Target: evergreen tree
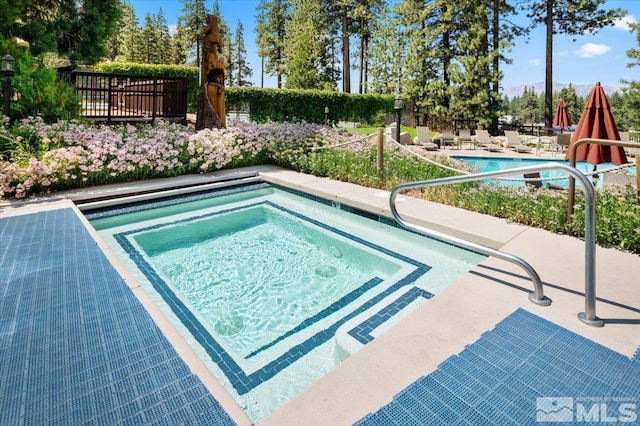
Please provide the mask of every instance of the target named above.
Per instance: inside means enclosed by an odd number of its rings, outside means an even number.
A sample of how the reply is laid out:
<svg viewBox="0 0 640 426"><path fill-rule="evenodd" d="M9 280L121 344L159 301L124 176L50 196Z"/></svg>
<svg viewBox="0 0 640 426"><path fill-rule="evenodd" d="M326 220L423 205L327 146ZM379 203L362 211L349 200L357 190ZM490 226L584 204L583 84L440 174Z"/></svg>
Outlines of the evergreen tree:
<svg viewBox="0 0 640 426"><path fill-rule="evenodd" d="M154 25L157 30L158 42L158 49L157 56L159 64L167 64L171 63L171 57L172 37L171 37L167 21L164 15L162 8L160 8L158 12L153 16L154 20Z"/></svg>
<svg viewBox="0 0 640 426"><path fill-rule="evenodd" d="M283 77L286 73L285 68L284 52L286 24L290 13L290 0L261 0L258 6L259 13L256 17L256 28L258 52L263 62L262 68L262 72L272 76L276 76L278 88L282 88L283 82Z"/></svg>
<svg viewBox="0 0 640 426"><path fill-rule="evenodd" d="M624 16L625 12L620 9L605 10L600 8L607 0L526 0L521 3L521 8L526 11L526 15L531 21L531 28L543 24L546 28L546 58L545 81L545 101L544 122L546 128L551 128L553 116L553 95L552 91L553 57L553 35L558 34L565 34L571 36L575 36L587 33L595 33L598 29L612 25L615 20Z"/></svg>
<svg viewBox="0 0 640 426"><path fill-rule="evenodd" d="M525 87L524 91L520 100L520 113L518 116L521 123L526 124L531 124L538 123L540 119L539 106L539 100L533 88L528 89Z"/></svg>
<svg viewBox="0 0 640 426"><path fill-rule="evenodd" d="M384 6L380 14L380 22L372 31L368 52L368 70L367 79L364 83L365 87L364 91L376 93L388 94L392 94L400 91L400 75L405 53L404 39L399 31L398 19L388 7Z"/></svg>
<svg viewBox="0 0 640 426"><path fill-rule="evenodd" d="M317 19L323 12L320 3L314 0L294 0L291 18L286 27L285 48L286 67L288 72L286 86L287 88L310 89L326 89L335 90L339 73L337 69L334 55L335 49L331 35L322 24L326 24L326 20Z"/></svg>
<svg viewBox="0 0 640 426"><path fill-rule="evenodd" d="M72 60L93 63L109 55L108 44L115 30L120 14L120 0L84 0L80 2L73 0L32 0L28 1L0 0L0 10L2 10L2 35L8 38L18 37L27 41L32 54L37 55L46 52L55 52Z"/></svg>
<svg viewBox="0 0 640 426"><path fill-rule="evenodd" d="M622 81L626 85L623 88L623 97L624 101L623 105L624 113L628 127L629 128L640 128L640 82L636 81ZM640 49L634 49L630 49L626 52L628 57L632 61L627 64L627 67L633 67L640 66ZM640 46L640 23L636 23L630 26L632 30L636 32L638 43Z"/></svg>
<svg viewBox="0 0 640 426"><path fill-rule="evenodd" d="M203 31L206 25L207 12L206 12L204 0L181 0L183 5L182 10L182 14L179 18L179 23L184 29L186 34L186 38L190 43L190 49L195 49L195 66L200 67L201 59L201 42L203 35Z"/></svg>
<svg viewBox="0 0 640 426"><path fill-rule="evenodd" d="M190 44L186 28L180 23L178 23L173 34L171 38L171 47L170 62L173 64L186 65L188 58L187 54L189 50Z"/></svg>
<svg viewBox="0 0 640 426"><path fill-rule="evenodd" d="M151 15L149 12L145 17L145 24L140 33L140 43L142 47L142 54L138 61L143 63L152 64L157 64L164 63L164 59L166 55L162 50L162 31L158 14Z"/></svg>
<svg viewBox="0 0 640 426"><path fill-rule="evenodd" d="M248 66L247 53L244 40L244 31L242 23L238 20L235 32L234 42L235 50L235 56L234 61L236 65L236 70L237 74L236 81L238 87L247 86L251 86L252 84L249 78L253 75L252 69Z"/></svg>
<svg viewBox="0 0 640 426"><path fill-rule="evenodd" d="M577 124L578 120L579 120L584 109L585 100L577 95L574 87L570 83L569 86L561 89L560 91L554 94L554 105L557 106L557 102L561 99L563 99L567 106L567 111L571 120L573 124ZM541 117L544 112L544 106L540 111ZM554 111L555 114L555 108Z"/></svg>
<svg viewBox="0 0 640 426"><path fill-rule="evenodd" d="M353 21L354 31L358 38L358 46L357 51L358 63L354 68L359 70L359 86L358 93L367 93L368 69L369 64L368 60L369 46L373 30L379 26L378 22L381 18L383 9L386 3L382 0L353 0L355 4L350 13L350 16Z"/></svg>
<svg viewBox="0 0 640 426"><path fill-rule="evenodd" d="M237 86L237 76L238 78L237 66L238 64L236 60L237 54L237 50L236 41L232 34L230 34L229 38L225 40L225 46L224 51L225 55L225 85L229 87Z"/></svg>
<svg viewBox="0 0 640 426"><path fill-rule="evenodd" d="M500 98L494 98L494 93L491 84L493 80L491 70L494 60L494 56L500 54L489 50L489 9L485 0L459 0L457 5L465 7L459 9L458 13L466 18L467 27L465 31L459 31L459 35L456 39L456 60L449 64L450 72L450 82L449 91L452 95L451 115L463 118L474 118L478 121L478 125L484 128L489 128L492 123L497 123L497 111L493 111L492 107Z"/></svg>
<svg viewBox="0 0 640 426"><path fill-rule="evenodd" d="M114 35L110 44L111 48L110 59L115 61L128 62L133 62L137 52L140 52L139 39L139 25L132 6L127 2L123 2L121 8L121 15L117 25L118 30Z"/></svg>

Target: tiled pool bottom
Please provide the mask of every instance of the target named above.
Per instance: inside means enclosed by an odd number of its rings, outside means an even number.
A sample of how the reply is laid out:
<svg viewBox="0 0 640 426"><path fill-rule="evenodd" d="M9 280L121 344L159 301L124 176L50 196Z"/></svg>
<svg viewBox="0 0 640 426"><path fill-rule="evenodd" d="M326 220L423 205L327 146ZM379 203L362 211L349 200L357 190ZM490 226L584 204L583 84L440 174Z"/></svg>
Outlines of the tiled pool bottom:
<svg viewBox="0 0 640 426"><path fill-rule="evenodd" d="M631 360L620 354L522 309L518 309L477 341L439 365L436 371L418 380L396 395L392 402L357 422L358 426L381 425L483 425L594 424L607 423L640 424L640 348Z"/></svg>
<svg viewBox="0 0 640 426"><path fill-rule="evenodd" d="M0 419L1 425L70 424L198 424L202 425L235 424L198 378L194 376L108 261L72 209L66 208L32 214L3 218L0 222Z"/></svg>

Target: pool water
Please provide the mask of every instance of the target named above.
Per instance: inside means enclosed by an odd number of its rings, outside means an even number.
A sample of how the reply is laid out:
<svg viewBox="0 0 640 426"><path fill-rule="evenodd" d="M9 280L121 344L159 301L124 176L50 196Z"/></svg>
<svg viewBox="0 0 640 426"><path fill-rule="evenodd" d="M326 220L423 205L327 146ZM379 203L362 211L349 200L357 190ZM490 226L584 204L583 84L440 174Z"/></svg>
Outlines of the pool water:
<svg viewBox="0 0 640 426"><path fill-rule="evenodd" d="M535 165L539 165L551 162L562 164L569 165L569 161L558 159L524 158L507 158L460 156L452 156L452 158L466 163L477 168L482 172L486 172L505 169ZM544 182L549 182L556 185L565 186L569 186L569 181L565 172L552 170L540 172L542 178L553 178ZM514 175L500 178L499 182L504 185L521 186L525 184L523 180L517 181L524 176ZM576 168L584 173L589 173L593 171L594 166L586 161L580 161L576 163ZM597 166L597 170L605 170L615 166L611 163L602 163ZM631 167L626 169L630 174L635 175L635 168ZM596 184L597 187L603 187L601 178ZM508 178L516 178L511 180ZM589 177L590 181L593 178Z"/></svg>
<svg viewBox="0 0 640 426"><path fill-rule="evenodd" d="M98 232L225 388L254 422L258 422L335 367L348 356L376 337L483 260L483 256L407 232L374 215L355 214L349 208L263 184L259 184L206 194L195 194L180 198L85 213Z"/></svg>

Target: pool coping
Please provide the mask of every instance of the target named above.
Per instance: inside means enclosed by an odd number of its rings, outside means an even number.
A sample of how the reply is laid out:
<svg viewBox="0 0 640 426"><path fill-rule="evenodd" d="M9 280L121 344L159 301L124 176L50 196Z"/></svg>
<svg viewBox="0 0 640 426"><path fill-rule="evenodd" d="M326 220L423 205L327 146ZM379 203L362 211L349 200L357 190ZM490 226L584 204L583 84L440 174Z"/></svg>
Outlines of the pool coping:
<svg viewBox="0 0 640 426"><path fill-rule="evenodd" d="M581 240L511 223L493 217L403 196L398 209L417 223L521 256L532 264L546 284L545 291L553 301L551 307L540 307L529 303L526 296L532 285L519 269L496 259L489 259L412 313L399 324L374 340L335 369L264 420L261 424L279 424L320 423L350 424L387 403L400 391L418 378L432 371L450 355L458 353L519 307L525 309L630 357L640 342L640 290L630 286L640 275L640 257L613 249L598 248L596 257L598 293L597 313L607 321L604 328L592 328L578 321L576 314L584 309L584 299L580 294L584 289L584 244ZM82 190L71 194L59 194L52 198L0 206L0 217L66 207L73 208L110 261L183 359L238 424L251 424L250 421L143 291L89 224L71 199ZM262 166L192 177L194 184L219 180L229 175L256 174L266 181L326 198L390 218L387 192L299 173L271 166ZM121 191L125 184L91 189L107 197L113 190ZM153 185L175 187L175 180L154 180ZM181 177L180 183L189 184L189 177ZM138 190L145 183L135 183ZM564 260L558 262L561 253Z"/></svg>

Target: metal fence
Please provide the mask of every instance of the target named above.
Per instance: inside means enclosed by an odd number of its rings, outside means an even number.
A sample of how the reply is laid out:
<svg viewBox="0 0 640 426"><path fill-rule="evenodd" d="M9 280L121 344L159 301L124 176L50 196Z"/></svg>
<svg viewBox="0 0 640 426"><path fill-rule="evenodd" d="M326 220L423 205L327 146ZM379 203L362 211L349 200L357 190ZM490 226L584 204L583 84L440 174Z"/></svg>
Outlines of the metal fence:
<svg viewBox="0 0 640 426"><path fill-rule="evenodd" d="M152 121L157 118L186 120L187 108L187 79L178 77L167 77L101 73L82 71L72 71L71 76L71 82L74 86L76 94L81 98L81 116L88 119L101 122L112 123L138 121Z"/></svg>

